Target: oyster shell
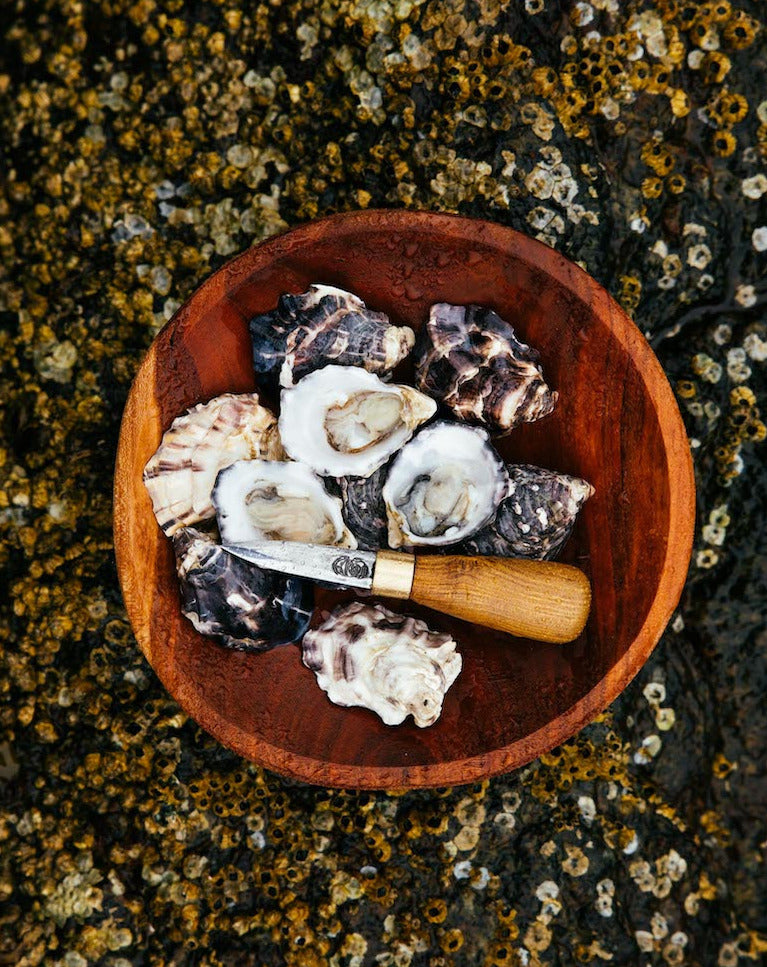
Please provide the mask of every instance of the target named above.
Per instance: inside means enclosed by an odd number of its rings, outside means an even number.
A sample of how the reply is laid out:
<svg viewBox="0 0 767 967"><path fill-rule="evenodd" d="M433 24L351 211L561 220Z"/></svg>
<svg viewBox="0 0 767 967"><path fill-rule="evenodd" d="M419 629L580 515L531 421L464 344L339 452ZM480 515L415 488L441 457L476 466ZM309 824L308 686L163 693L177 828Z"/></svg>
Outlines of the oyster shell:
<svg viewBox="0 0 767 967"><path fill-rule="evenodd" d="M144 467L143 479L150 496L158 523L166 534L171 536L180 528L212 517L216 514L210 497L219 469L244 458L262 457L278 460L284 455L274 415L260 404L258 394L235 394L226 394L195 406L176 419L165 433L157 450Z"/></svg>
<svg viewBox="0 0 767 967"><path fill-rule="evenodd" d="M336 287L316 284L310 286L307 292L297 295L281 295L276 310L252 318L249 325L253 349L254 366L257 373L279 377L280 386L289 387L303 376L330 363L347 366L360 366L371 372L383 374L393 369L412 349L415 337L411 328L393 326L384 313L372 311L357 296Z"/></svg>
<svg viewBox="0 0 767 967"><path fill-rule="evenodd" d="M382 490L388 467L384 465L367 477L348 476L339 479L344 517L357 540L357 546L362 549L373 550L387 546L387 522L386 509L382 494Z"/></svg>
<svg viewBox="0 0 767 967"><path fill-rule="evenodd" d="M495 431L506 432L516 425L536 420L552 412L558 397L545 383L536 351L518 340L512 327L492 310L473 305L460 307L439 302L431 307L429 319L419 334L415 351L416 387L448 405L459 419L478 422Z"/></svg>
<svg viewBox="0 0 767 967"><path fill-rule="evenodd" d="M200 633L216 637L229 648L246 651L263 651L275 646L300 639L310 622L313 610L313 592L310 584L299 579L260 569L228 553L209 535L196 528L190 527L178 530L172 537L181 592L182 611Z"/></svg>
<svg viewBox="0 0 767 967"><path fill-rule="evenodd" d="M307 464L318 473L328 476L369 476L411 437L416 428L436 412L436 402L411 387L385 383L380 378L364 369L331 365L305 376L294 388L282 390L279 430L283 446L290 457Z"/></svg>
<svg viewBox="0 0 767 967"><path fill-rule="evenodd" d="M336 705L359 706L372 710L388 725L398 725L411 713L416 725L422 728L434 724L441 713L445 694L457 677L462 667L462 660L450 635L430 631L425 623L417 619L393 613L381 606L354 602L337 607L320 627L306 633L302 643L303 663L315 673L319 686Z"/></svg>
<svg viewBox="0 0 767 967"><path fill-rule="evenodd" d="M393 460L383 489L388 521L388 539L391 547L423 545L442 546L459 542L477 531L491 520L507 491L508 477L503 462L490 444L487 432L477 427L440 421L422 430Z"/></svg>
<svg viewBox="0 0 767 967"><path fill-rule="evenodd" d="M258 540L282 540L341 546L353 548L357 546L355 538L344 522L341 500L327 492L321 479L308 467L300 463L252 460L238 462L221 470L217 477L212 497L223 542L234 543Z"/></svg>
<svg viewBox="0 0 767 967"><path fill-rule="evenodd" d="M507 495L499 506L495 519L463 543L462 548L466 553L486 555L522 557L547 561L555 557L570 535L580 508L594 492L594 488L586 481L576 477L529 465L508 465L509 482Z"/></svg>

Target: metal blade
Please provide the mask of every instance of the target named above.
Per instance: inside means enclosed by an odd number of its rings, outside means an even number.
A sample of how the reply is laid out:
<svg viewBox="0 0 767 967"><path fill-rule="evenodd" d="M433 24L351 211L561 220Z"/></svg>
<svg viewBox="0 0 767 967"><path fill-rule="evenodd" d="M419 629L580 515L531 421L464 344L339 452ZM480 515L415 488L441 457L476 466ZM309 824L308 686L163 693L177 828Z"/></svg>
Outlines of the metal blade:
<svg viewBox="0 0 767 967"><path fill-rule="evenodd" d="M286 541L260 541L237 544L223 543L224 550L260 567L339 586L371 589L376 552Z"/></svg>

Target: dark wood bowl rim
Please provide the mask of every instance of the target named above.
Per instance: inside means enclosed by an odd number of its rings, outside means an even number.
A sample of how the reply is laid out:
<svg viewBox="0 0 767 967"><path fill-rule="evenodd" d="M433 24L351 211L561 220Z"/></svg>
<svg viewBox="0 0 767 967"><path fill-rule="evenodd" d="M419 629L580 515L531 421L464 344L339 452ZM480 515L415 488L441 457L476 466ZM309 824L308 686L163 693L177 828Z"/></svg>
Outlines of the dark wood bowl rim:
<svg viewBox="0 0 767 967"><path fill-rule="evenodd" d="M641 366L648 394L654 403L668 461L670 500L667 552L658 588L645 620L626 652L588 693L546 726L504 747L464 759L407 767L369 767L321 760L291 752L236 727L209 704L202 705L183 678L172 678L153 666L150 628L143 626L136 608L126 607L139 646L169 692L199 724L225 746L256 763L285 776L316 784L343 788L376 789L434 788L469 783L516 769L567 740L606 709L638 673L659 640L681 597L692 551L695 515L694 475L688 439L672 389L647 340L623 310L595 280L574 263L541 242L507 227L479 219L422 211L377 209L329 215L269 238L231 260L207 278L173 316L164 328L182 325L195 316L203 291L220 283L221 274L242 277L245 266L254 272L280 255L287 237L305 242L340 230L361 232L389 228L392 232L420 230L429 236L446 232L470 242L534 254L536 265L565 288L570 288L573 273L581 275L580 289L592 293L596 316L608 312L614 323L612 333L635 363ZM126 506L126 475L119 472L128 432L123 422L119 438L114 490L115 506ZM124 525L123 515L114 514L114 532L118 575L124 596L127 564L122 555ZM154 365L154 342L140 367ZM134 390L133 386L126 405L128 410Z"/></svg>

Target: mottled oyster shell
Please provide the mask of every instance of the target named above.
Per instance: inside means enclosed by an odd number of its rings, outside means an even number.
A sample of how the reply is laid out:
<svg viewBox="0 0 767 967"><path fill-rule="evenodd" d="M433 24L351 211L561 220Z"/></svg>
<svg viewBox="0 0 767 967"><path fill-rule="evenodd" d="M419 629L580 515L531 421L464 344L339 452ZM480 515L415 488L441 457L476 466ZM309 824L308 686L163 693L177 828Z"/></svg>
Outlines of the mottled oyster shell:
<svg viewBox="0 0 767 967"><path fill-rule="evenodd" d="M256 373L278 378L281 386L290 387L303 376L328 364L363 367L368 371L380 374L389 373L410 351L414 343L414 333L410 328L393 326L385 314L367 309L364 302L355 295L338 288L326 285L311 285L306 293L281 296L275 310L252 318L249 324Z"/></svg>
<svg viewBox="0 0 767 967"><path fill-rule="evenodd" d="M259 402L258 394L226 394L197 405L175 419L163 436L160 446L144 467L143 479L150 496L157 521L165 533L172 536L179 528L214 517L215 512L211 499L211 493L219 470L240 459L260 457L277 460L284 456L275 416Z"/></svg>
<svg viewBox="0 0 767 967"><path fill-rule="evenodd" d="M308 626L313 612L313 591L310 583L259 568L227 553L210 535L191 527L178 530L172 537L180 585L183 613L201 634L214 636L229 648L246 651L264 651L274 646L299 640Z"/></svg>
<svg viewBox="0 0 767 967"><path fill-rule="evenodd" d="M321 479L308 467L300 463L249 460L237 462L219 472L212 495L219 529L223 542L231 544L262 540L284 540L356 548L356 540L342 518L342 501L327 492Z"/></svg>
<svg viewBox="0 0 767 967"><path fill-rule="evenodd" d="M445 404L461 419L486 425L493 431L506 432L518 424L539 419L552 411L559 395L547 386L538 362L540 354L518 340L512 327L492 310L473 305L460 307L439 302L431 307L429 319L419 333L414 355L417 387Z"/></svg>
<svg viewBox="0 0 767 967"><path fill-rule="evenodd" d="M432 417L436 410L436 402L411 387L385 383L379 377L358 367L327 366L302 378L294 388L282 390L279 427L282 443L289 457L307 464L318 473L327 476L369 476L409 439L417 427Z"/></svg>
<svg viewBox="0 0 767 967"><path fill-rule="evenodd" d="M440 421L424 429L399 452L392 463L382 492L387 512L389 545L393 547L425 545L442 546L459 542L474 533L491 520L507 491L508 479L504 464L489 442L487 431L477 427Z"/></svg>
<svg viewBox="0 0 767 967"><path fill-rule="evenodd" d="M462 667L462 660L450 635L430 631L425 623L417 619L393 613L381 606L354 602L337 607L320 627L305 634L302 644L303 663L315 673L320 687L336 705L359 706L372 710L388 725L398 725L411 713L416 725L422 728L434 724L441 713L444 696L457 677Z"/></svg>
<svg viewBox="0 0 767 967"><path fill-rule="evenodd" d="M338 482L340 487L344 518L355 537L359 548L372 551L387 546L387 516L382 491L387 472L387 465L383 465L367 477L342 477Z"/></svg>
<svg viewBox="0 0 767 967"><path fill-rule="evenodd" d="M508 465L509 482L507 495L501 503L494 520L463 543L461 550L470 554L521 557L540 560L549 560L555 557L570 535L581 507L594 492L594 488L583 479L530 465Z"/></svg>

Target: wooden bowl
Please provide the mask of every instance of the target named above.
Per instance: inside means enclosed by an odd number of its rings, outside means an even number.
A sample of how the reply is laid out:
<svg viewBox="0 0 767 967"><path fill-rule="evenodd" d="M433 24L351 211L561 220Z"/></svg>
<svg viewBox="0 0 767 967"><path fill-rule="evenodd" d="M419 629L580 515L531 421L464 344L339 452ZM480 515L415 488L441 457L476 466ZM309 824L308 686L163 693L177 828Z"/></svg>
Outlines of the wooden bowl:
<svg viewBox="0 0 767 967"><path fill-rule="evenodd" d="M690 558L694 523L694 483L688 441L672 391L646 339L607 293L586 273L550 248L510 229L482 221L422 212L370 211L334 216L305 225L249 250L210 276L158 335L135 379L123 417L116 468L114 527L118 569L127 610L140 647L170 693L189 714L224 745L276 772L321 785L366 788L432 787L464 783L517 768L570 737L613 701L647 660L680 598ZM410 723L388 728L371 712L332 705L292 644L254 655L231 652L198 634L181 613L171 543L158 529L141 473L171 421L189 406L222 393L254 390L247 320L274 307L281 293L303 291L313 282L329 283L352 291L399 323L419 328L434 301L491 306L540 352L545 376L561 396L554 415L512 432L497 445L505 460L531 463L584 477L596 486L560 559L585 569L593 585L593 605L586 631L575 643L556 646L515 638L410 606L406 609L454 635L464 658L464 670L447 695L440 721L423 731ZM328 608L340 596L319 591L318 607Z"/></svg>

